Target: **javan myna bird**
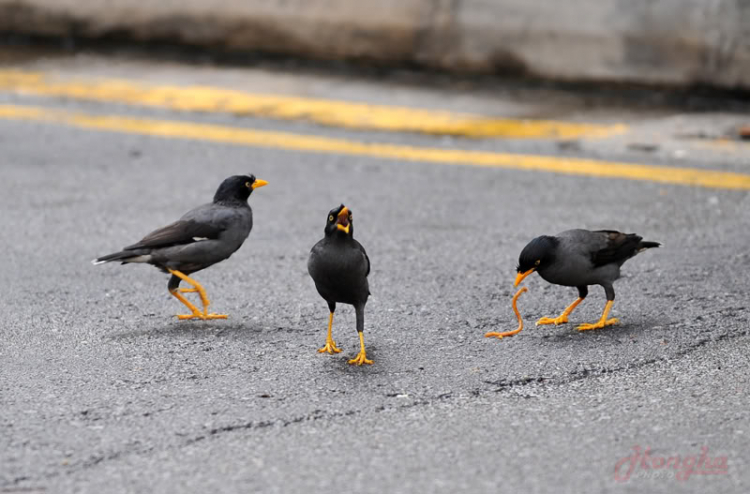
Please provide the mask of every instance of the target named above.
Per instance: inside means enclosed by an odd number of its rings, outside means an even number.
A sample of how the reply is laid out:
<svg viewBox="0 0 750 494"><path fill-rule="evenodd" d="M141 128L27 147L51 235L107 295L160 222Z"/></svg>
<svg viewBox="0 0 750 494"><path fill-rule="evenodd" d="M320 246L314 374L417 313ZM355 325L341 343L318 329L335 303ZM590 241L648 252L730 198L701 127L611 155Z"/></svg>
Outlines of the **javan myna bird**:
<svg viewBox="0 0 750 494"><path fill-rule="evenodd" d="M189 275L229 258L243 243L252 229L252 211L247 201L254 189L267 185L266 181L258 179L253 174L228 177L221 183L214 196L213 202L198 207L185 214L180 220L150 233L140 241L125 248L121 251L92 260L95 265L119 260L122 264L135 263L148 263L172 275L168 283L168 291L191 310L192 314L178 315L178 319L226 319L228 315L208 313L207 308L210 302L203 287ZM181 293L199 293L203 307L202 311L186 299ZM179 288L181 280L187 282L193 288Z"/></svg>
<svg viewBox="0 0 750 494"><path fill-rule="evenodd" d="M370 292L367 278L370 271L370 262L365 250L359 242L353 238L352 212L343 204L329 212L324 232L325 237L313 246L308 261L308 270L320 295L329 305L329 320L327 337L325 346L317 351L332 354L341 352L332 337L332 327L334 314L337 302L354 305L356 313L356 323L360 341L360 352L354 359L348 360L351 365L373 364L373 361L366 358L364 339L364 310Z"/></svg>
<svg viewBox="0 0 750 494"><path fill-rule="evenodd" d="M646 241L636 234L626 234L609 230L591 231L579 229L565 231L555 236L541 236L532 240L521 252L514 286L518 286L524 278L536 271L542 278L550 283L566 286L578 287L579 297L556 318L543 317L535 324L539 325L568 323L568 315L587 297L589 285L599 285L604 288L607 300L602 316L597 323L579 325L577 329L582 331L601 328L617 323L617 318L607 319L615 298L613 282L620 277L620 268L624 262L646 249L659 247L661 243Z"/></svg>

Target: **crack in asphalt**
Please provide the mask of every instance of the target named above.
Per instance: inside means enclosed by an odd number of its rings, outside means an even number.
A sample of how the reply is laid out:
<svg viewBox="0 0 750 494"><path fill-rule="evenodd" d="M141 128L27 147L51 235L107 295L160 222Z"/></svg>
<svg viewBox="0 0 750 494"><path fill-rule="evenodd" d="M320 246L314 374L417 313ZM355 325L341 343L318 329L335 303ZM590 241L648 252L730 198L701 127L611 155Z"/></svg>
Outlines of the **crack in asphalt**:
<svg viewBox="0 0 750 494"><path fill-rule="evenodd" d="M495 389L481 388L473 389L464 394L445 393L400 405L378 405L372 410L377 413L408 410L433 405L438 402L467 398L477 398L488 392L510 394L516 388L523 388L540 384L546 389L553 387L561 387L575 382L608 374L615 374L638 369L661 362L682 358L693 353L710 344L746 337L750 334L750 330L723 333L713 338L700 338L696 343L669 356L647 359L612 368L606 368L574 370L568 373L566 377L547 377L543 376L527 377L509 380L482 381ZM229 433L241 431L261 430L277 427L288 427L294 425L322 420L329 420L360 415L367 412L367 409L353 409L341 412L329 412L319 408L307 414L287 419L252 421L212 428L208 432L187 439L180 444L172 445L165 449L180 448ZM63 474L69 475L89 469L110 461L133 455L147 455L157 449L153 446L118 451L108 454L100 454L78 463L71 465L63 471L59 471L35 480L27 476L21 476L14 479L12 486L29 481L50 480ZM34 491L44 490L46 487L33 487ZM717 312L738 309L728 308ZM397 397L392 394L386 397Z"/></svg>
<svg viewBox="0 0 750 494"><path fill-rule="evenodd" d="M494 389L475 389L469 392L468 396L473 398L481 396L484 390L496 393L509 392L515 387L524 387L538 383L558 387L586 379L608 374L614 374L638 369L661 362L686 356L711 343L748 336L750 331L746 331L724 333L714 338L699 339L694 345L676 352L671 356L647 359L626 365L610 368L574 370L568 373L568 378L558 378L541 376L520 378L511 380L487 381L482 382L497 387ZM363 409L355 409L344 412L327 412L318 408L309 414L290 419L278 420L254 421L211 429L207 435L201 435L189 440L184 444L191 444L220 434L242 430L262 429L278 425L285 427L296 424L324 419L331 419L362 414L367 411ZM433 404L437 401L444 401L454 399L459 399L468 395L456 395L449 392L439 394L434 397L418 400L411 403L395 406L380 405L374 408L374 412L395 411L405 410ZM398 395L390 394L386 397L394 397Z"/></svg>
<svg viewBox="0 0 750 494"><path fill-rule="evenodd" d="M568 373L569 378L560 378L539 376L535 377L528 377L512 380L484 381L482 382L498 387L492 391L499 393L509 391L515 387L522 387L537 383L544 383L550 386L561 386L592 377L638 369L661 362L682 358L711 343L717 343L721 341L739 338L750 334L750 330L723 333L713 338L701 338L688 347L677 351L670 356L646 359L633 362L626 365L610 368L584 368L580 370L574 370Z"/></svg>

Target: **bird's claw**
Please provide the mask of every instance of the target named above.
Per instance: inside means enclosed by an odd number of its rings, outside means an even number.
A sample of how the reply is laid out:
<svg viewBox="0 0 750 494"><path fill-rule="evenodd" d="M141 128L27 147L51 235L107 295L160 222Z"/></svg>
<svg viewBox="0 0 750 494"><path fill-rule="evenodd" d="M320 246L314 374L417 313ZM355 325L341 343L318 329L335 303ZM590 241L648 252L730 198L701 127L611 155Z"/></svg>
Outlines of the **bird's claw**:
<svg viewBox="0 0 750 494"><path fill-rule="evenodd" d="M519 332L520 331L509 331L507 332L488 332L483 336L488 337L494 337L500 339L504 339L502 338L513 336Z"/></svg>
<svg viewBox="0 0 750 494"><path fill-rule="evenodd" d="M542 325L548 325L552 324L557 325L564 324L568 322L567 316L562 315L556 318L543 317L539 319L536 323L537 326Z"/></svg>
<svg viewBox="0 0 750 494"><path fill-rule="evenodd" d="M228 315L226 314L222 314L210 313L205 315L205 319L228 319Z"/></svg>
<svg viewBox="0 0 750 494"><path fill-rule="evenodd" d="M327 353L331 354L340 353L342 350L337 347L335 341L331 340L330 340L326 342L325 346L319 349L318 350L319 353Z"/></svg>
<svg viewBox="0 0 750 494"><path fill-rule="evenodd" d="M607 326L610 326L615 324L620 321L616 318L612 318L605 321L600 321L596 323L590 324L581 324L576 328L580 331L584 331L588 330L601 329Z"/></svg>
<svg viewBox="0 0 750 494"><path fill-rule="evenodd" d="M185 320L197 318L199 319L203 319L203 314L199 313L200 312L196 312L192 314L178 314L176 317L180 320Z"/></svg>
<svg viewBox="0 0 750 494"><path fill-rule="evenodd" d="M210 313L206 314L198 312L192 314L186 315L177 315L178 319L180 320L199 319L203 320L220 319L227 319L228 315L224 314L220 314Z"/></svg>
<svg viewBox="0 0 750 494"><path fill-rule="evenodd" d="M366 359L366 355L364 352L360 352L355 358L348 361L349 364L356 365L360 366L364 364L372 365L374 361Z"/></svg>

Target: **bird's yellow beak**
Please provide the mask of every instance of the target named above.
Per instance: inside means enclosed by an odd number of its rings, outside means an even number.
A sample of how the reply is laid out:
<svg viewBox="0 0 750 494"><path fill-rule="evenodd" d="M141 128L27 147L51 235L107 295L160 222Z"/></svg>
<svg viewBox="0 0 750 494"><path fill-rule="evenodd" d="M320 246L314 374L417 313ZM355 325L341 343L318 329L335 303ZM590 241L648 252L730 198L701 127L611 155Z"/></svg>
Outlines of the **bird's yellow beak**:
<svg viewBox="0 0 750 494"><path fill-rule="evenodd" d="M518 273L515 280L514 285L514 287L519 285L524 279L535 271L535 268L532 268L527 271L523 273Z"/></svg>
<svg viewBox="0 0 750 494"><path fill-rule="evenodd" d="M256 179L253 183L251 187L252 190L268 185L268 182L264 180L260 179Z"/></svg>
<svg viewBox="0 0 750 494"><path fill-rule="evenodd" d="M338 230L343 231L347 234L349 234L350 230L349 216L349 212L348 208L344 206L337 216L337 226L336 224Z"/></svg>

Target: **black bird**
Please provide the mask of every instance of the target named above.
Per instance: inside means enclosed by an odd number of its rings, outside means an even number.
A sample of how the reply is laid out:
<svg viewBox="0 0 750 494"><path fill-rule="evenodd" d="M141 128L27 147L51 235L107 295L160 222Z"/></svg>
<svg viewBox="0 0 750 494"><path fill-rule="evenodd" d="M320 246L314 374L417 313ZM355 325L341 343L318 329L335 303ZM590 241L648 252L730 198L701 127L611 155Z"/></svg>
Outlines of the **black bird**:
<svg viewBox="0 0 750 494"><path fill-rule="evenodd" d="M229 258L240 247L252 229L252 211L247 201L254 189L267 185L266 181L258 179L253 175L240 175L226 178L216 191L213 202L198 207L188 212L179 220L165 227L155 230L138 242L125 248L119 252L100 257L91 262L95 265L119 260L122 264L133 263L148 263L172 275L168 283L168 291L191 310L192 314L178 315L178 319L226 319L228 315L208 313L207 308L210 302L202 285L187 276ZM202 312L180 293L198 292L203 306ZM181 281L187 282L193 288L178 288Z"/></svg>
<svg viewBox="0 0 750 494"><path fill-rule="evenodd" d="M646 241L636 234L627 234L609 230L592 231L579 229L565 231L555 236L541 236L532 240L521 252L514 286L518 285L522 280L535 271L545 280L551 283L566 286L578 287L579 297L557 318L542 317L536 325L567 323L569 314L587 297L589 285L599 285L604 288L607 300L602 316L597 323L579 325L577 329L582 331L601 328L617 323L617 318L607 319L615 298L613 282L620 277L620 268L624 262L646 249L659 247L661 243Z"/></svg>
<svg viewBox="0 0 750 494"><path fill-rule="evenodd" d="M336 303L344 303L353 305L356 312L356 321L360 342L360 352L354 359L348 360L351 365L373 364L373 361L366 358L364 339L364 310L370 292L367 278L370 271L370 261L365 250L359 242L353 238L353 224L351 211L343 205L330 211L324 231L325 237L313 246L308 261L308 270L321 297L327 301L330 312L326 345L317 351L332 354L341 352L332 337L332 326Z"/></svg>

